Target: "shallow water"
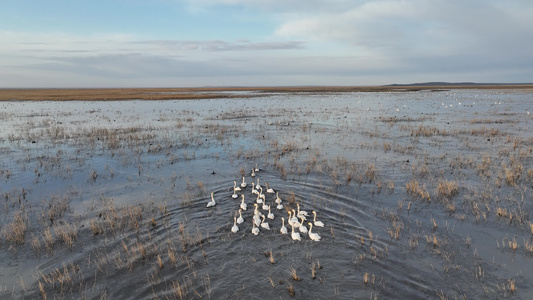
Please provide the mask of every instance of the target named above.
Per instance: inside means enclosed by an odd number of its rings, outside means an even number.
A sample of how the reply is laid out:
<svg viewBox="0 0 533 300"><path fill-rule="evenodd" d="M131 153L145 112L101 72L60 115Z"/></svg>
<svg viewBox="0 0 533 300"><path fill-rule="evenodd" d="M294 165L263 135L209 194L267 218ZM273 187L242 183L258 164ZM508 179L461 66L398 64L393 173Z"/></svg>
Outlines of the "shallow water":
<svg viewBox="0 0 533 300"><path fill-rule="evenodd" d="M533 291L531 264L533 251L531 219L533 178L532 94L521 91L455 90L438 92L269 94L263 97L188 101L32 102L2 102L0 145L0 189L2 208L0 215L0 297L100 298L241 299L288 298L308 299L411 298L530 298ZM279 211L272 207L276 219L269 220L271 231L262 230L258 236L251 234L254 196L250 191L257 179L278 191L286 209ZM299 243L280 233L281 217L288 218L287 209L296 209L296 202L307 212L316 211L325 228L312 227L323 238L316 243L304 235ZM241 200L231 199L233 182L240 183L244 174L248 185L242 192L249 207L237 234L230 231ZM205 208L212 192L218 205ZM260 170L253 180L249 174L256 163ZM438 184L453 186L449 193ZM268 204L276 197L267 193Z"/></svg>

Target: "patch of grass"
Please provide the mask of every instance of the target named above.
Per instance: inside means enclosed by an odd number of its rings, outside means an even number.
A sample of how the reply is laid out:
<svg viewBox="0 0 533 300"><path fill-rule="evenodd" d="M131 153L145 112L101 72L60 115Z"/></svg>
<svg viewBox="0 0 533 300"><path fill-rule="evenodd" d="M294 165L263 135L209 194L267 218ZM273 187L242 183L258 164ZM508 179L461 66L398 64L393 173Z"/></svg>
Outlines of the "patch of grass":
<svg viewBox="0 0 533 300"><path fill-rule="evenodd" d="M436 194L447 199L450 199L457 195L459 191L458 184L456 181L443 180L438 183Z"/></svg>
<svg viewBox="0 0 533 300"><path fill-rule="evenodd" d="M28 229L28 221L26 216L20 211L15 214L15 217L11 223L7 224L3 231L3 234L6 240L11 243L21 245L25 243L26 232Z"/></svg>
<svg viewBox="0 0 533 300"><path fill-rule="evenodd" d="M294 297L296 293L295 292L294 288L291 282L288 282L287 290L288 290L290 296L293 297Z"/></svg>
<svg viewBox="0 0 533 300"><path fill-rule="evenodd" d="M406 183L406 189L407 193L417 197L423 200L431 201L431 198L425 186L426 185L420 185L420 184L416 179L412 179L411 181Z"/></svg>
<svg viewBox="0 0 533 300"><path fill-rule="evenodd" d="M296 273L296 269L293 267L291 267L290 273L292 280L297 281L301 281L301 279Z"/></svg>

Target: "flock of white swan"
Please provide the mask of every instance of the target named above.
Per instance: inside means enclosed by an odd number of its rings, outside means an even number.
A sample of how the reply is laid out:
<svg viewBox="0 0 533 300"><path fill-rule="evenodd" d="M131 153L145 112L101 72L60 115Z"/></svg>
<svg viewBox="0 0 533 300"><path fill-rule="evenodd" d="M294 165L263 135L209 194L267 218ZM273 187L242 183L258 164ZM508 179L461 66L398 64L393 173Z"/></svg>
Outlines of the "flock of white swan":
<svg viewBox="0 0 533 300"><path fill-rule="evenodd" d="M277 192L265 182L265 193L263 193L263 188L260 184L259 178L256 178L257 182L252 182L251 193L249 197L255 198L251 232L255 235L260 234L260 228L264 230L271 230L269 220L273 221L275 218L272 207L266 202L270 202L273 207L275 202L277 210L283 210L285 207L282 200ZM320 241L321 237L318 233L312 232L313 226L318 227L324 227L324 223L317 220L317 216L316 211L312 211L313 217L313 222L307 222L308 228L305 223L310 216L308 212L300 209L300 205L297 203L297 210L291 209L287 206L286 210L288 214L287 221L287 225L291 227L291 236L293 240L302 241L302 235L307 235L312 241ZM233 190L232 199L242 198L239 205L238 216L234 216L234 223L231 229L232 233L237 233L239 230L238 224L243 224L245 220L242 215L243 211L248 211L248 205L245 201L245 189L248 185L243 176L242 181L239 186L235 180L233 183ZM285 224L285 218L281 216L281 224L280 233L284 235L288 234L288 230ZM211 193L211 201L207 203L207 208L215 206L216 202L214 198L214 193ZM250 176L254 179L259 169L257 166L251 170ZM268 194L273 195L267 199Z"/></svg>

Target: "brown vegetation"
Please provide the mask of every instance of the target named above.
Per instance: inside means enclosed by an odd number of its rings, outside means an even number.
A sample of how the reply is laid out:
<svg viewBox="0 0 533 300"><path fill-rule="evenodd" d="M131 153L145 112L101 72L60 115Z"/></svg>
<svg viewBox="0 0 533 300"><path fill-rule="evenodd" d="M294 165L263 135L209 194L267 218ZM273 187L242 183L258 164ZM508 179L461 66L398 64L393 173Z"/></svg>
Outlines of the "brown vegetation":
<svg viewBox="0 0 533 300"><path fill-rule="evenodd" d="M226 88L224 87L202 88L113 88L101 89L97 88L91 89L0 89L0 101L11 100L49 100L58 101L81 100L98 100L102 101L111 100L128 100L132 99L153 100L178 99L205 99L220 98L243 97L238 95L232 95L223 92L234 91L250 91L260 93L307 93L311 92L315 93L328 92L380 92L393 91L397 92L408 91L428 90L457 89L533 89L533 86L527 85L482 85L470 86L462 85L460 86L408 86L404 87L396 86L353 86L305 87L237 87ZM249 94L244 97L250 97Z"/></svg>

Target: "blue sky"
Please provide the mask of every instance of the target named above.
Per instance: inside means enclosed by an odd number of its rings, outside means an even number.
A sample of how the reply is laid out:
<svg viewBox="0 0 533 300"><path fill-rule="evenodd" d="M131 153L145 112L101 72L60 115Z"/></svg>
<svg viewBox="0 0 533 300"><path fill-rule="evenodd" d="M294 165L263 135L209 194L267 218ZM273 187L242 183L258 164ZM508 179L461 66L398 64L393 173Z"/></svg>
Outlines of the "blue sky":
<svg viewBox="0 0 533 300"><path fill-rule="evenodd" d="M14 1L0 0L0 87L155 87L320 85L374 85L431 81L520 82L533 82L533 1L527 0L305 0L83 0L20 0Z"/></svg>

